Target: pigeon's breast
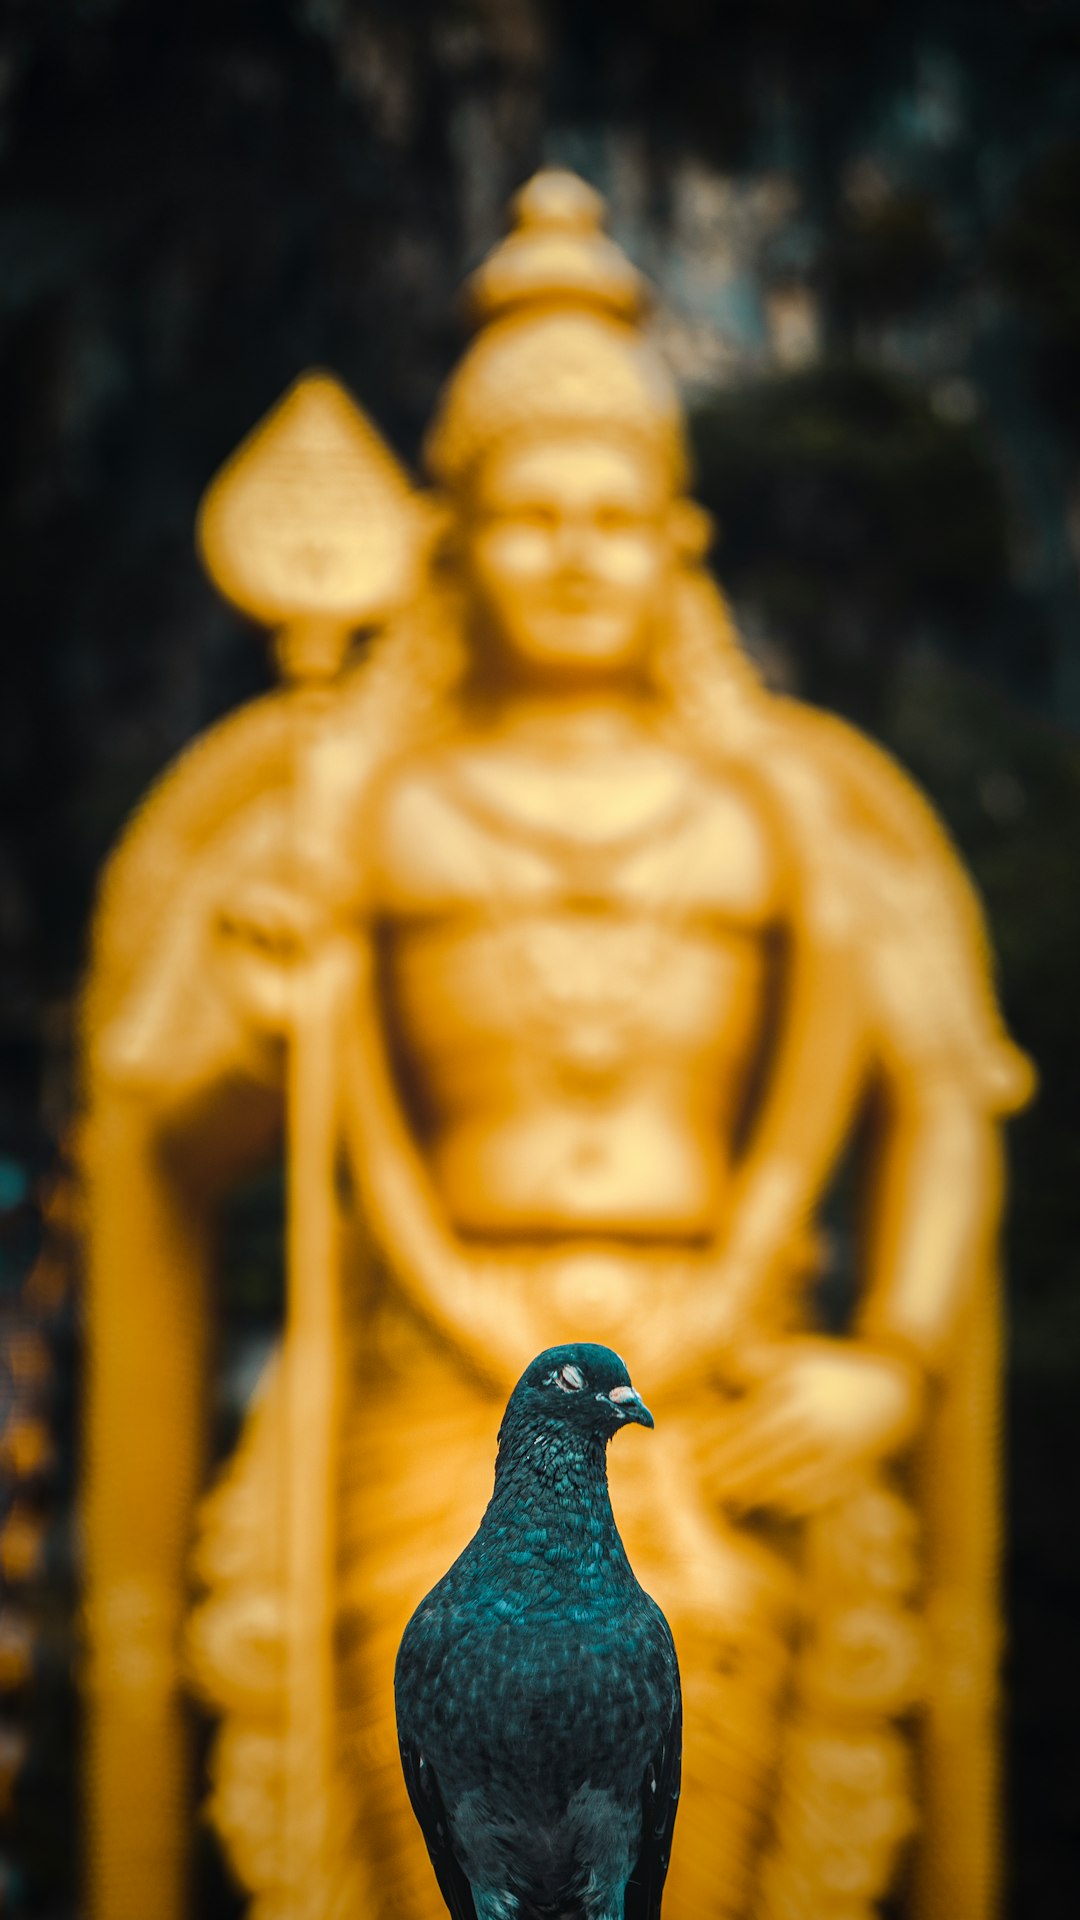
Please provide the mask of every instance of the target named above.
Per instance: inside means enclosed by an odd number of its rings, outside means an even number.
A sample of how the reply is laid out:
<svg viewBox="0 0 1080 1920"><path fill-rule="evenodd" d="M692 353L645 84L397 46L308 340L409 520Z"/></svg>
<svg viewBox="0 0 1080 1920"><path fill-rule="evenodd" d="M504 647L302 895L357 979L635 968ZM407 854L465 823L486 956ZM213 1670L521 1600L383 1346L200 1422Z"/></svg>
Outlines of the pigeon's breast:
<svg viewBox="0 0 1080 1920"><path fill-rule="evenodd" d="M556 1781L562 1798L593 1780L636 1795L652 1748L658 1694L667 1693L666 1680L631 1610L579 1600L550 1609L523 1604L523 1596L509 1588L460 1625L454 1655L442 1674L450 1695L436 1718L445 1723L455 1767L464 1756L458 1729L468 1726L470 1758L466 1770L480 1784L498 1783L511 1800L545 1804Z"/></svg>

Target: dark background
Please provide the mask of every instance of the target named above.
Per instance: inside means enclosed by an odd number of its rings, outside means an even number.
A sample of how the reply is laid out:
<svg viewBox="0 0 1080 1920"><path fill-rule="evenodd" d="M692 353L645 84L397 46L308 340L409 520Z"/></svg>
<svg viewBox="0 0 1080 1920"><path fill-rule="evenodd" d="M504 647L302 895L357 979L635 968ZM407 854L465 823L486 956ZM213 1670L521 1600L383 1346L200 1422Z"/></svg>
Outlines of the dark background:
<svg viewBox="0 0 1080 1920"><path fill-rule="evenodd" d="M1013 1915L1070 1920L1080 1911L1080 1684L1073 1655L1080 1563L1073 1487L1080 1434L1080 1115L1073 1097L1080 1060L1080 10L1075 1L759 0L752 6L666 0L10 0L0 10L0 605L4 634L0 700L0 1178L3 1332L37 1314L52 1356L44 1385L1 1379L3 1418L44 1418L55 1452L41 1469L22 1469L1 1435L0 1650L0 1911L70 1914L73 1811L71 1454L78 1372L78 1281L60 1218L71 1013L97 868L142 790L190 735L268 681L262 645L212 594L193 559L192 516L210 474L301 368L334 368L408 459L459 344L452 301L460 277L498 233L505 196L542 160L574 164L611 196L616 233L660 284L662 323L692 407L701 494L722 527L716 563L753 645L776 680L853 717L897 753L945 814L987 901L1010 1026L1041 1072L1039 1103L1011 1129L1009 1675ZM269 1207L251 1202L233 1310L256 1326L276 1287ZM20 1563L14 1522L31 1523L35 1554ZM205 1913L229 1908L209 1867ZM53 1191L53 1229L42 1256L42 1202Z"/></svg>

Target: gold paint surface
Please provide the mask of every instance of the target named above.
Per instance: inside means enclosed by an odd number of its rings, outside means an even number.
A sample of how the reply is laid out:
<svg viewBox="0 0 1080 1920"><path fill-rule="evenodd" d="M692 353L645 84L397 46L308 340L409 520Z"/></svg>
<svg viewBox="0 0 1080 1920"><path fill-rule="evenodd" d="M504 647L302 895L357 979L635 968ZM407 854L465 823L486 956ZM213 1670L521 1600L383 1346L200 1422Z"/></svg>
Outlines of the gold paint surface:
<svg viewBox="0 0 1080 1920"><path fill-rule="evenodd" d="M252 618L276 628L324 631L346 638L352 629L371 624L400 599L411 575L417 531L411 489L395 458L341 386L330 376L311 374L297 382L226 464L204 496L198 519L198 542L205 563L220 591ZM331 679L341 662L330 648L324 675ZM299 677L288 655L283 663L289 678Z"/></svg>
<svg viewBox="0 0 1080 1920"><path fill-rule="evenodd" d="M640 284L599 228L600 203L573 177L544 175L519 197L513 238L482 267L472 293L480 331L448 385L428 446L439 497L420 497L349 397L323 374L298 383L211 485L199 524L203 554L219 589L276 631L288 688L209 732L148 798L106 873L86 1001L85 1175L90 1247L87 1461L89 1911L95 1920L183 1920L194 1800L184 1692L191 1684L219 1717L207 1810L259 1920L435 1919L441 1905L398 1770L390 1676L406 1617L474 1530L490 1489L495 1434L509 1388L537 1350L570 1337L614 1344L657 1415L657 1432L612 1457L613 1505L635 1569L673 1623L686 1689L686 1780L665 1907L671 1920L872 1920L913 1852L910 1904L921 1920L989 1920L996 1896L997 1231L1000 1116L1028 1097L1031 1073L1000 1027L979 908L940 825L899 769L852 729L761 687L702 563L705 517L683 493L685 460L675 388L638 326ZM215 1221L224 1193L283 1150L288 1174L287 1329L224 1474L206 1493L205 1440ZM813 1324L821 1203L855 1127L873 1113L853 1324L833 1335ZM374 626L366 653L345 664L353 629Z"/></svg>

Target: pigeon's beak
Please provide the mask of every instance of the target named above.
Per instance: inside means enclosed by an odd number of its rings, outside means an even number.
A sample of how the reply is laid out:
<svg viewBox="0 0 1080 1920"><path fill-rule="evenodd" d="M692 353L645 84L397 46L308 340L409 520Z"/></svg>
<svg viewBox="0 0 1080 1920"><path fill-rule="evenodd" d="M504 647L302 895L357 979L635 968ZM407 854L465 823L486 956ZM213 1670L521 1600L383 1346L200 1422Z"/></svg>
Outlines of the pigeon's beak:
<svg viewBox="0 0 1080 1920"><path fill-rule="evenodd" d="M655 1427L654 1418L636 1390L629 1386L617 1386L610 1391L609 1398L624 1421L636 1423L650 1429Z"/></svg>

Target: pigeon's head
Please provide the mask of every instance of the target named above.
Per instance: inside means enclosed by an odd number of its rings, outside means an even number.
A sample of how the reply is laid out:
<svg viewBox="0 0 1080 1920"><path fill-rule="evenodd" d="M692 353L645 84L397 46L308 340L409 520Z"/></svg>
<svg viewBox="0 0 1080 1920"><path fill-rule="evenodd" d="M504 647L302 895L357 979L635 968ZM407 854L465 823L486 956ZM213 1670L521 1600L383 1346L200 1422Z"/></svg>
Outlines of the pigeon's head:
<svg viewBox="0 0 1080 1920"><path fill-rule="evenodd" d="M633 1422L652 1429L654 1418L631 1383L624 1361L611 1350L599 1344L573 1343L548 1349L533 1360L517 1384L507 1408L506 1422L520 1425L535 1423L549 1426L554 1421L585 1438L607 1441L622 1427Z"/></svg>

